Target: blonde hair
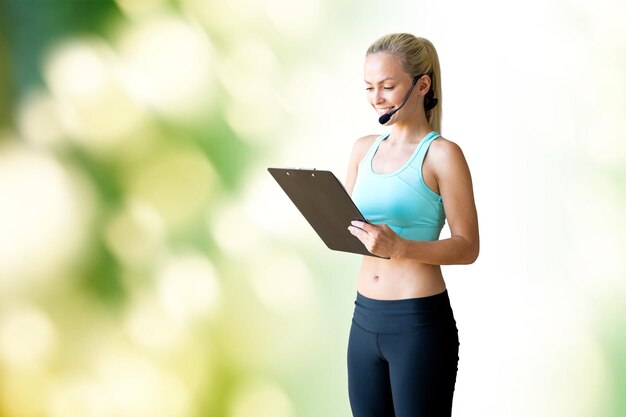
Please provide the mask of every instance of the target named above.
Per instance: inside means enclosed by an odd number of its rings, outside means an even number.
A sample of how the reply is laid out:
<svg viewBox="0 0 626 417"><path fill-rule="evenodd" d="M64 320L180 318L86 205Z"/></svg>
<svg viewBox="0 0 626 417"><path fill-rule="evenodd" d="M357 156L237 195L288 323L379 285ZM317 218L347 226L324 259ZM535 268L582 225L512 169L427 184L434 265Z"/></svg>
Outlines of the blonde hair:
<svg viewBox="0 0 626 417"><path fill-rule="evenodd" d="M441 84L441 76L438 56L435 47L428 39L421 37L417 37L408 33L394 33L383 36L370 45L367 51L366 56L373 53L383 52L392 54L397 57L400 61L404 71L413 77L423 74L429 75L431 80L431 88L424 98L424 104L427 105L433 98L437 98L438 102L431 110L425 110L426 117L431 127L441 134L442 107Z"/></svg>

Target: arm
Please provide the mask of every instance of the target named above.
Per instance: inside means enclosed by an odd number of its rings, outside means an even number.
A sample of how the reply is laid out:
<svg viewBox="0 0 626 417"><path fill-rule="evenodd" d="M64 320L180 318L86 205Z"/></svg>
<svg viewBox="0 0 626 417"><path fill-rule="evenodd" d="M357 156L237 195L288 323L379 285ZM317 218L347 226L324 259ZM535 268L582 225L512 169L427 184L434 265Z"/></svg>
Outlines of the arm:
<svg viewBox="0 0 626 417"><path fill-rule="evenodd" d="M345 187L351 197L356 179L359 163L364 156L372 142L376 137L374 134L357 139L354 144L351 153L348 165Z"/></svg>
<svg viewBox="0 0 626 417"><path fill-rule="evenodd" d="M475 261L479 252L479 240L477 216L475 207L471 177L466 161L460 148L452 142L442 140L436 147L432 144L429 150L430 155L436 169L435 173L446 214L451 232L451 238L434 241L418 241L401 238L387 224L371 224L355 221L347 228L361 240L371 253L392 258L408 258L422 263L436 265L461 264L469 264Z"/></svg>
<svg viewBox="0 0 626 417"><path fill-rule="evenodd" d="M474 262L478 255L478 249L474 249L471 243L467 239L462 236L457 235L447 239L432 241L418 241L402 239L396 251L392 256L394 258L410 258L419 262L428 264L437 265L470 264Z"/></svg>

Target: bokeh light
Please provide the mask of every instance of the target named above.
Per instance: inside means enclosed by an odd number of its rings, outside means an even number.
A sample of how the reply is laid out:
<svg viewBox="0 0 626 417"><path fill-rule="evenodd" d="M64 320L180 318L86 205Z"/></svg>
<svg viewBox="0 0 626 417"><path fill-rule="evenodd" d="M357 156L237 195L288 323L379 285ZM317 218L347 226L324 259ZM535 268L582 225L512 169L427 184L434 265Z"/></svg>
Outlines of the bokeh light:
<svg viewBox="0 0 626 417"><path fill-rule="evenodd" d="M87 237L93 208L88 189L85 182L53 156L29 147L14 145L5 145L0 150L0 194L2 198L0 209L0 283L4 294L10 288L24 288L26 280L37 282L53 277L71 263L80 252L80 247Z"/></svg>
<svg viewBox="0 0 626 417"><path fill-rule="evenodd" d="M33 307L27 306L12 308L9 314L3 316L0 325L0 358L6 368L20 369L39 368L44 367L45 361L50 359L58 342L54 324L46 314Z"/></svg>
<svg viewBox="0 0 626 417"><path fill-rule="evenodd" d="M112 216L107 225L104 235L107 246L112 253L119 259L120 263L136 267L146 266L150 265L164 254L165 248L166 227L162 218L154 208L142 200L131 197L119 211Z"/></svg>
<svg viewBox="0 0 626 417"><path fill-rule="evenodd" d="M117 147L123 146L123 141L138 128L144 117L143 110L126 89L123 83L123 77L120 73L118 60L109 45L101 39L74 39L61 43L49 53L45 71L45 76L50 89L58 103L61 121L65 129L66 136L73 138L86 148L101 152L105 152Z"/></svg>
<svg viewBox="0 0 626 417"><path fill-rule="evenodd" d="M199 255L193 254L185 254L170 259L165 262L157 277L157 288L160 300L168 314L177 319L185 321L198 317L206 317L215 315L220 307L221 291L215 269L209 260Z"/></svg>
<svg viewBox="0 0 626 417"><path fill-rule="evenodd" d="M212 47L207 35L192 24L168 15L161 17L151 17L120 34L119 49L126 68L129 88L141 100L165 116L175 119L190 120L202 117L207 110L214 93L211 88L212 84Z"/></svg>

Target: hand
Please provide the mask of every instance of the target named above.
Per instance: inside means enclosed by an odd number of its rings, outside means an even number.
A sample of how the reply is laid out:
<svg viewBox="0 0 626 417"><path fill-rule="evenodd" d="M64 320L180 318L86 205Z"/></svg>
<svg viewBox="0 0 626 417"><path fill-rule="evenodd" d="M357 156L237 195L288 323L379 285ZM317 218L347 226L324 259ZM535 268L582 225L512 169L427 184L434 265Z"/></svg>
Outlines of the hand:
<svg viewBox="0 0 626 417"><path fill-rule="evenodd" d="M387 224L371 224L356 220L352 220L348 230L354 235L363 243L370 253L380 256L387 257L393 257L398 247L401 243L401 239Z"/></svg>

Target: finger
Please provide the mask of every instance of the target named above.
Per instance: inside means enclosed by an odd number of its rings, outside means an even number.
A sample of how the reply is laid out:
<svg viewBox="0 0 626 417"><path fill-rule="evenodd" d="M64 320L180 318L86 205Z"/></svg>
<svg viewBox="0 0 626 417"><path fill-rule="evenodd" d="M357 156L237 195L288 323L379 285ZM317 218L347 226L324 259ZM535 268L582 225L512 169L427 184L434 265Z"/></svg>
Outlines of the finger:
<svg viewBox="0 0 626 417"><path fill-rule="evenodd" d="M347 228L353 235L357 236L360 235L363 231L356 226L352 225L351 225Z"/></svg>
<svg viewBox="0 0 626 417"><path fill-rule="evenodd" d="M349 226L348 229L350 233L357 237L363 244L365 244L365 240L368 236L367 232L355 226Z"/></svg>
<svg viewBox="0 0 626 417"><path fill-rule="evenodd" d="M368 223L356 220L354 220L350 222L352 225L362 229L368 232L372 231L376 228L374 226Z"/></svg>

